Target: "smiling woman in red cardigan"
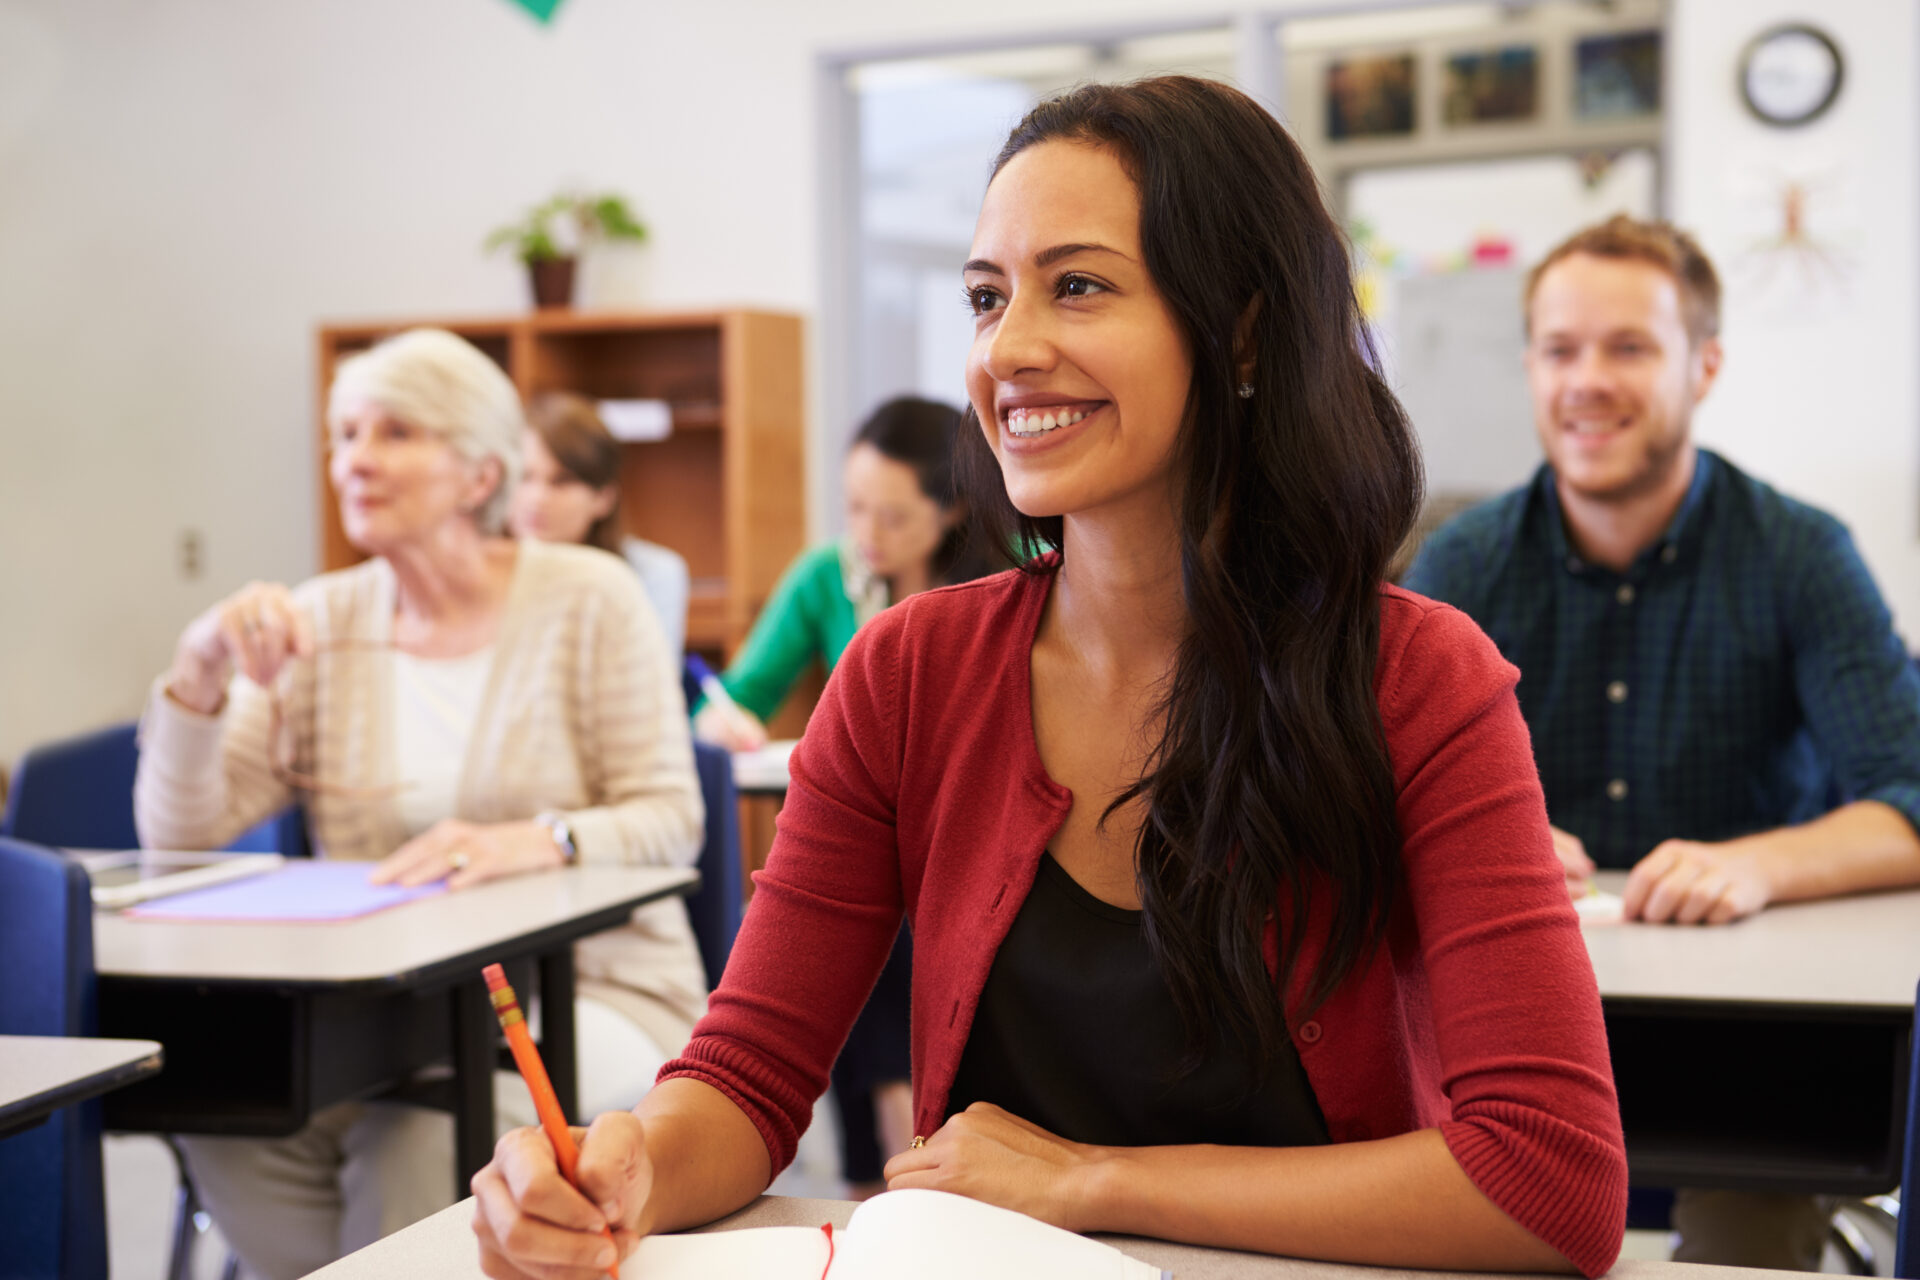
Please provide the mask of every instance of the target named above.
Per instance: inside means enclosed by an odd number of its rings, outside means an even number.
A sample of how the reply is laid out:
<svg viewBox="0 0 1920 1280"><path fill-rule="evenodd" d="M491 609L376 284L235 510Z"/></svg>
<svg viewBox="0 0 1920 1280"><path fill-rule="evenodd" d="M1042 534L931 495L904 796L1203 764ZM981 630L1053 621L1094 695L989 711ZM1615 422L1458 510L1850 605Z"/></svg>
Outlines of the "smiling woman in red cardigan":
<svg viewBox="0 0 1920 1280"><path fill-rule="evenodd" d="M962 444L969 494L991 537L1056 548L1019 571L919 596L880 615L849 647L799 747L779 833L721 986L686 1051L637 1110L596 1119L582 1147L576 1193L536 1130L511 1133L474 1182L482 1266L493 1277L587 1275L640 1234L704 1222L749 1202L786 1163L904 914L915 935L912 1031L917 1143L887 1165L890 1186L953 1190L1079 1230L1115 1230L1243 1250L1404 1267L1604 1272L1618 1254L1627 1172L1597 993L1551 840L1511 668L1463 614L1379 583L1419 504L1418 457L1404 416L1368 363L1341 238L1296 147L1255 103L1218 83L1170 78L1082 89L1037 107L1009 138L984 201L964 282L977 327L966 376L980 430Z"/></svg>

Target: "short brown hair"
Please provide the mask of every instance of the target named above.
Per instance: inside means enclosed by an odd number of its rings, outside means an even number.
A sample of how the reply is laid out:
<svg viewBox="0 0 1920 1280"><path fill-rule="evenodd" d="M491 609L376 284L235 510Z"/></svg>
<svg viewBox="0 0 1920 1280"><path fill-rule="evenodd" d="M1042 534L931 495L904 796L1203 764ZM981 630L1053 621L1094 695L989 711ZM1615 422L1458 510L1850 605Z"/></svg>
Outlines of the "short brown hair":
<svg viewBox="0 0 1920 1280"><path fill-rule="evenodd" d="M527 421L559 466L592 489L603 490L614 486L615 502L607 514L593 523L583 542L617 554L622 550L622 521L617 484L621 457L620 442L609 433L592 400L571 392L557 391L538 394L528 408Z"/></svg>
<svg viewBox="0 0 1920 1280"><path fill-rule="evenodd" d="M1546 271L1564 259L1577 254L1647 262L1671 275L1679 292L1682 314L1691 340L1696 343L1719 335L1721 286L1712 263L1690 235L1667 222L1638 220L1618 213L1605 221L1582 229L1550 251L1530 272L1525 282L1524 308L1530 330L1532 299Z"/></svg>

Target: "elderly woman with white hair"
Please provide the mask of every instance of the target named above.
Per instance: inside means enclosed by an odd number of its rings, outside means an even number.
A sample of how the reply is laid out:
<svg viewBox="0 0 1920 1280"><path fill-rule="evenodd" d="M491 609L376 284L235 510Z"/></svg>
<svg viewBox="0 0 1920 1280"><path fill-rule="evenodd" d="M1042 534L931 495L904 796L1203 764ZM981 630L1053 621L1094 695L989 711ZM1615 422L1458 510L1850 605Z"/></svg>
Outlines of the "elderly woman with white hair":
<svg viewBox="0 0 1920 1280"><path fill-rule="evenodd" d="M688 865L697 857L703 818L677 667L637 582L621 561L589 547L514 541L501 533L526 426L516 391L502 372L473 346L444 331L414 329L343 362L329 394L329 466L347 538L370 559L291 588L255 582L221 601L187 625L145 714L134 807L145 846L216 848L273 812L299 800L321 857L368 860L375 880L462 886L573 862ZM451 1119L442 1113L390 1102L331 1106L287 1139L182 1138L198 1191L247 1267L263 1280L291 1280L453 1201ZM578 945L581 1099L587 1114L633 1106L705 1008L705 980L684 909L676 899L637 911L630 924Z"/></svg>

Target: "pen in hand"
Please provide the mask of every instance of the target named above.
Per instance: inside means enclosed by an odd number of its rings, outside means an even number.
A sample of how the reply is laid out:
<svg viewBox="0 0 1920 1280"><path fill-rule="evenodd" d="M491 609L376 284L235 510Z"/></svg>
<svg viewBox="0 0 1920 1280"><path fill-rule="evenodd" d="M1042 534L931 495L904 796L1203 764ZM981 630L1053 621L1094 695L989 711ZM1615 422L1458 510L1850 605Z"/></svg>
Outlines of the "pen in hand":
<svg viewBox="0 0 1920 1280"><path fill-rule="evenodd" d="M489 964L482 970L493 1005L515 1062L530 1092L544 1132L554 1149L559 1171L568 1183L578 1189L577 1170L579 1155L568 1124L537 1049L532 1040L514 993L500 964ZM608 1266L607 1273L611 1280L619 1280L617 1266ZM601 1231L610 1245L614 1243L610 1225Z"/></svg>
<svg viewBox="0 0 1920 1280"><path fill-rule="evenodd" d="M767 737L765 729L733 699L720 679L698 654L687 654L686 666L715 712L726 720L733 741L727 745L732 749L755 749L765 744Z"/></svg>

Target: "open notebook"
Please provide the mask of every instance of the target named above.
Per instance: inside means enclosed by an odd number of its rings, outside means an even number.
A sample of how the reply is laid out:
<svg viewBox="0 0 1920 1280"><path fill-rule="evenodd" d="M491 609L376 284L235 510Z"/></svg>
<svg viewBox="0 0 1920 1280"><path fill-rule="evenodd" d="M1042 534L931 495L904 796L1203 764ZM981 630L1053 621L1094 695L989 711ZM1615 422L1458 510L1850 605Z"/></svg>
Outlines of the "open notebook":
<svg viewBox="0 0 1920 1280"><path fill-rule="evenodd" d="M621 1280L898 1280L906 1276L926 1280L1171 1280L1171 1274L1129 1257L1110 1246L1046 1224L1022 1214L952 1194L926 1190L905 1190L881 1194L860 1205L845 1229L834 1233L831 1243L819 1227L782 1227L647 1237L622 1265Z"/></svg>

